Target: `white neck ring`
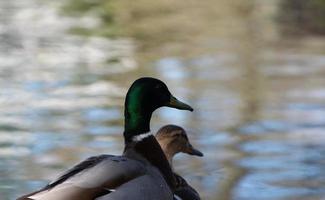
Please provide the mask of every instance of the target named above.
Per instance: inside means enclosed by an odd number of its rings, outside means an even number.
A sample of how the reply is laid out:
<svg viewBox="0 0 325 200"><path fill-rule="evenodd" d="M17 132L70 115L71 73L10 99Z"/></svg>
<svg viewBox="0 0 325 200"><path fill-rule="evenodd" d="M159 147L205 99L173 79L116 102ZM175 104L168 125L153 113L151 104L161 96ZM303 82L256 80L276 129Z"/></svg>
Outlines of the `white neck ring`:
<svg viewBox="0 0 325 200"><path fill-rule="evenodd" d="M148 132L149 133L145 133L138 135L132 137L132 141L137 142L139 142L148 137L152 135L152 133Z"/></svg>

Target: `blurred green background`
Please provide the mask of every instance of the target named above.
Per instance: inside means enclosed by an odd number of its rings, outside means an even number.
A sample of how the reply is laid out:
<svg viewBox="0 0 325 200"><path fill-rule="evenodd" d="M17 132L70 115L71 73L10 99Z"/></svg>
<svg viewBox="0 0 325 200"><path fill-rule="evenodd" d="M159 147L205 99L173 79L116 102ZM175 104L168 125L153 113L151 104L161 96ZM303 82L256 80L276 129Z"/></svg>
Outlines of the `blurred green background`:
<svg viewBox="0 0 325 200"><path fill-rule="evenodd" d="M163 108L154 113L151 123L153 133L163 125L171 123L181 125L186 129L192 144L205 153L203 159L186 155L176 155L175 171L185 177L193 187L198 190L204 200L276 200L280 199L301 200L319 200L325 198L325 33L325 0L203 0L155 0L65 0L52 1L46 0L0 0L0 200L9 200L39 188L75 163L89 156L103 153L120 154L123 148L123 104L126 90L135 79L142 76L153 76L164 80L174 94L194 107L195 111L191 113Z"/></svg>

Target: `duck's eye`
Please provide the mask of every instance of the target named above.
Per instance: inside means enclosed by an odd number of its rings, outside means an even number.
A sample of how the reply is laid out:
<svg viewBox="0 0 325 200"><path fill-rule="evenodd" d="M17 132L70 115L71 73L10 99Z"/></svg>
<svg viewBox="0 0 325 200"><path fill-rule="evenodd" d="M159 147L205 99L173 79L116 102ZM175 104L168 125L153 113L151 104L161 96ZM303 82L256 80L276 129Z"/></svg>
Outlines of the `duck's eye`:
<svg viewBox="0 0 325 200"><path fill-rule="evenodd" d="M160 88L161 90L162 86L163 85L159 84L155 86L155 89L159 90Z"/></svg>
<svg viewBox="0 0 325 200"><path fill-rule="evenodd" d="M177 132L173 134L173 137L178 138L182 137L182 133L181 132Z"/></svg>

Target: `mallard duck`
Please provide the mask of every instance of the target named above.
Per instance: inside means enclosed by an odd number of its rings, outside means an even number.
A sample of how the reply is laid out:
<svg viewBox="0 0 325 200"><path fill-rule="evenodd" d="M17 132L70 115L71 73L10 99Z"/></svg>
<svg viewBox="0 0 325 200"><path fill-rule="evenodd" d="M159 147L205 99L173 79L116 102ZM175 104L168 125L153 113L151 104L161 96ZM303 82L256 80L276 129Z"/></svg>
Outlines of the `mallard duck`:
<svg viewBox="0 0 325 200"><path fill-rule="evenodd" d="M158 108L165 106L182 110L194 111L192 107L176 99L170 92L165 84L161 81L155 78L145 77L137 80L132 84L127 93L125 101L125 109L124 137L125 145L123 155L119 156L111 155L102 155L91 157L76 165L43 188L37 191L19 198L19 200L95 200L164 200L173 199L173 191L176 185L175 178L169 163L156 139L150 132L150 121L152 113Z"/></svg>
<svg viewBox="0 0 325 200"><path fill-rule="evenodd" d="M166 125L159 129L155 136L157 140L165 154L167 159L169 162L171 167L173 168L173 158L176 154L181 152L202 157L203 153L193 147L189 141L188 137L185 130L181 127L176 125ZM200 200L200 197L197 191L188 184L184 178L174 172L174 175L177 182L176 188L174 192L175 196L175 199L188 200Z"/></svg>

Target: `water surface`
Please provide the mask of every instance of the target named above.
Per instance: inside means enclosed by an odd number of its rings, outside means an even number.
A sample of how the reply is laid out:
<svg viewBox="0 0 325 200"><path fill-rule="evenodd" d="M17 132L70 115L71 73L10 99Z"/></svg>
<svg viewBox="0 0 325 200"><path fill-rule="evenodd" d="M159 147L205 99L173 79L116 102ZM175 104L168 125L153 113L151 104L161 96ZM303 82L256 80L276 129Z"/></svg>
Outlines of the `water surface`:
<svg viewBox="0 0 325 200"><path fill-rule="evenodd" d="M163 108L154 113L151 124L153 132L165 124L172 123L180 125L186 129L193 144L203 151L205 155L202 159L179 154L175 159L175 170L185 177L200 193L203 199L234 199L238 200L269 199L325 199L325 168L325 102L325 39L313 37L285 40L277 34L268 14L273 13L275 4L262 3L254 5L243 3L243 7L235 7L221 0L218 12L208 9L204 12L198 12L197 25L192 27L187 21L196 8L193 4L189 11L182 10L179 14L170 18L170 27L161 26L163 32L169 28L174 31L161 40L154 37L147 41L136 41L126 37L111 39L96 37L82 37L67 33L67 29L76 24L92 26L98 22L93 17L71 18L57 14L58 3L33 0L11 1L1 0L0 5L0 86L0 199L6 200L41 187L63 170L89 156L103 153L120 154L123 148L123 104L125 92L132 81L140 76L154 76L163 79L174 94L194 107L193 113ZM146 30L159 29L155 23L149 24ZM267 14L257 14L257 9L263 9ZM175 41L180 35L188 34L188 30L192 33ZM179 24L172 23L173 19L178 19Z"/></svg>

